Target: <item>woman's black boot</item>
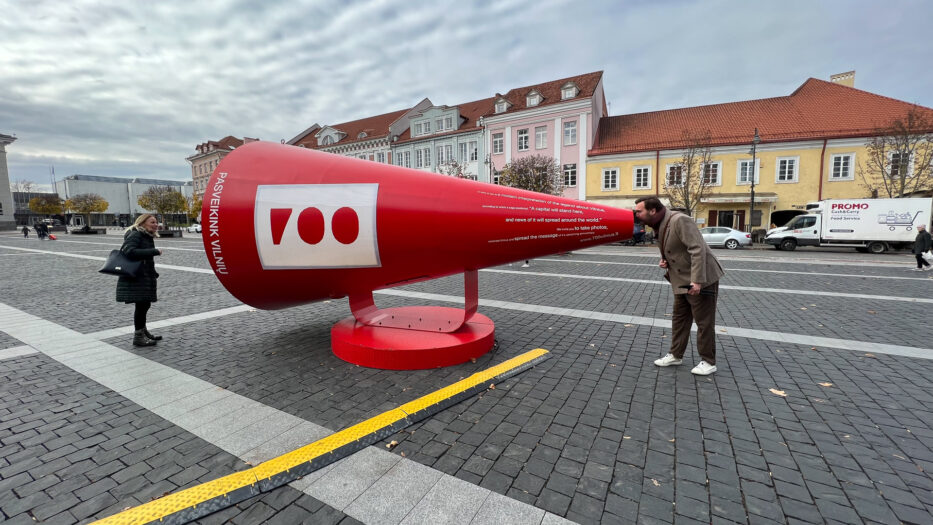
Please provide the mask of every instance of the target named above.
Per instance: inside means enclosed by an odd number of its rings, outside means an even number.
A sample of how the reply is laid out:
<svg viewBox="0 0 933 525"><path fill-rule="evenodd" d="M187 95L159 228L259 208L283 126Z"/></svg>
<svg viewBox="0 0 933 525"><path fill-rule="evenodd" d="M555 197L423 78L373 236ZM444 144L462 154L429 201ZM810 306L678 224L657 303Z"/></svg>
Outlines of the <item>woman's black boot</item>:
<svg viewBox="0 0 933 525"><path fill-rule="evenodd" d="M159 341L163 339L163 337L161 336L157 336L150 333L147 328L143 328L144 333L145 337L146 337L151 340L155 341Z"/></svg>
<svg viewBox="0 0 933 525"><path fill-rule="evenodd" d="M145 347L146 346L152 346L156 345L156 342L146 337L145 329L135 330L134 334L133 345Z"/></svg>

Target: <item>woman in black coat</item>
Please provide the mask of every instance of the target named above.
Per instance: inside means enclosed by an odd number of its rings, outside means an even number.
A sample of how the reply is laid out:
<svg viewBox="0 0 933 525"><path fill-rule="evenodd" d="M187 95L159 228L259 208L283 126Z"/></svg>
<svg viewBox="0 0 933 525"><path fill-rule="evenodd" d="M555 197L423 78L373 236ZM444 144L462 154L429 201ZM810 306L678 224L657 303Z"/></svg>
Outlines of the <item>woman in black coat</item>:
<svg viewBox="0 0 933 525"><path fill-rule="evenodd" d="M163 250L154 247L154 238L159 223L153 214L143 214L126 230L121 251L130 260L143 261L136 278L120 276L117 283L116 298L117 302L135 303L134 322L135 329L133 342L134 346L152 346L163 337L152 335L146 328L146 316L152 302L158 301L156 292L158 274L155 269L154 256L161 255Z"/></svg>
<svg viewBox="0 0 933 525"><path fill-rule="evenodd" d="M917 226L918 233L915 239L914 245L912 250L916 257L917 265L916 271L931 269L931 265L923 258L923 254L931 249L933 245L933 239L931 239L931 234L926 231L925 226L921 224Z"/></svg>

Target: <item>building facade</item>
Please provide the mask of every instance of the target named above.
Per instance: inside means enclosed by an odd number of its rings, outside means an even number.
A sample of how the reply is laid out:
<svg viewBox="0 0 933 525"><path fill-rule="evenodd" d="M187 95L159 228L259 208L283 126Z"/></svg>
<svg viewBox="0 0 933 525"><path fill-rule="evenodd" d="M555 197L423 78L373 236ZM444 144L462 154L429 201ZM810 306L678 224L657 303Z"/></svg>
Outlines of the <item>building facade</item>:
<svg viewBox="0 0 933 525"><path fill-rule="evenodd" d="M247 137L242 140L232 136L228 136L218 141L208 141L195 147L197 153L186 158L191 166L193 190L198 197L202 198L211 174L222 159L237 147L250 142L259 140Z"/></svg>
<svg viewBox="0 0 933 525"><path fill-rule="evenodd" d="M75 195L93 193L100 195L108 202L108 210L103 213L95 213L90 216L91 226L108 226L131 223L139 214L154 211L143 209L138 203L139 197L149 189L158 186L168 186L180 192L188 199L193 196L193 183L188 181L135 178L108 177L85 175L70 175L56 182L56 191L61 198L66 200ZM71 226L83 226L83 217L73 214ZM173 222L188 222L182 213L172 219Z"/></svg>
<svg viewBox="0 0 933 525"><path fill-rule="evenodd" d="M10 135L0 134L0 231L14 228L16 224L14 216L15 211L9 176L8 166L6 156L6 146L14 142L17 138Z"/></svg>
<svg viewBox="0 0 933 525"><path fill-rule="evenodd" d="M896 118L903 118L913 105L836 83L810 78L789 96L699 107L608 117L600 121L596 141L588 156L586 200L630 208L638 197L655 195L668 201L668 186L676 183L683 153L689 146L682 131L708 132L712 156L703 174L711 181L710 194L700 202L695 214L697 222L709 226L720 225L744 230L766 228L773 223L780 225L805 209L807 203L830 198L867 198L873 196L859 173L865 166L868 141ZM760 136L754 168L750 151L756 127ZM750 220L752 178L755 174L755 217ZM933 123L933 109L918 108L928 114L929 121ZM843 79L850 82L855 76L852 72Z"/></svg>
<svg viewBox="0 0 933 525"><path fill-rule="evenodd" d="M502 95L497 93L491 106L484 115L481 124L484 130L485 150L490 152L486 160L489 169L481 180L496 183L496 173L513 160L526 156L538 154L552 157L564 175L565 196L582 200L586 198L586 167L587 151L592 147L598 123L607 113L601 71L513 89Z"/></svg>

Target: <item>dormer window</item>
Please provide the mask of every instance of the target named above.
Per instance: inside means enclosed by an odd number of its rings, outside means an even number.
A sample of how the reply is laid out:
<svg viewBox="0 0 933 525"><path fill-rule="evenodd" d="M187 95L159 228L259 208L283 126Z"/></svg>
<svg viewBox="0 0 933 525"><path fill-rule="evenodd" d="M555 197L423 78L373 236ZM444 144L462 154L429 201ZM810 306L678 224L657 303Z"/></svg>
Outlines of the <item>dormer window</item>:
<svg viewBox="0 0 933 525"><path fill-rule="evenodd" d="M564 100L570 99L576 97L578 93L577 85L570 83L562 87L561 92L561 99Z"/></svg>
<svg viewBox="0 0 933 525"><path fill-rule="evenodd" d="M541 96L538 92L534 91L527 95L526 100L526 105L529 107L533 107L539 105L541 101Z"/></svg>
<svg viewBox="0 0 933 525"><path fill-rule="evenodd" d="M329 136L326 136L322 139L321 144L325 146L333 144L333 137L328 135Z"/></svg>
<svg viewBox="0 0 933 525"><path fill-rule="evenodd" d="M506 111L507 107L507 103L503 100L504 101L498 101L495 106L495 113L502 113Z"/></svg>
<svg viewBox="0 0 933 525"><path fill-rule="evenodd" d="M357 139L362 139L368 136L366 132L360 132L357 137Z"/></svg>

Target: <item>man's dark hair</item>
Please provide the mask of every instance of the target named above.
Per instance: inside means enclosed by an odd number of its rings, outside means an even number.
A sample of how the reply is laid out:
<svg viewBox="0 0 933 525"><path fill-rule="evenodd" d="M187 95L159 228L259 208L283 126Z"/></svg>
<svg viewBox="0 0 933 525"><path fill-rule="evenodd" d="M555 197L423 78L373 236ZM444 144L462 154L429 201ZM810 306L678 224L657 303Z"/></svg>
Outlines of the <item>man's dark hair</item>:
<svg viewBox="0 0 933 525"><path fill-rule="evenodd" d="M661 201L656 197L643 197L636 199L635 204L644 202L644 208L647 210L652 210L659 211L665 208Z"/></svg>

